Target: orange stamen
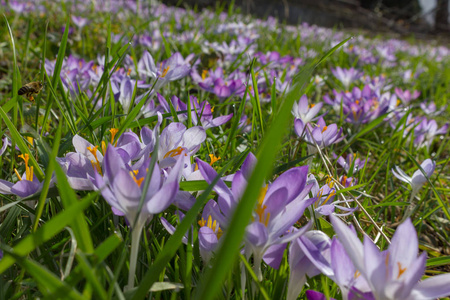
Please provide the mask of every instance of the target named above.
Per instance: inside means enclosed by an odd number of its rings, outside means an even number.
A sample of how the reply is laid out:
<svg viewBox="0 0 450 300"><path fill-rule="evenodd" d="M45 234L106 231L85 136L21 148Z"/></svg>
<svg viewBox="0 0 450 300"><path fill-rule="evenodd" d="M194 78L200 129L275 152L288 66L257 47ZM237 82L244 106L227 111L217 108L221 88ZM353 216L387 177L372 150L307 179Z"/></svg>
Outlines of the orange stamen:
<svg viewBox="0 0 450 300"><path fill-rule="evenodd" d="M180 146L175 149L168 151L163 158L171 157L175 157L181 154L183 150L184 150L186 149ZM187 155L186 153L185 155Z"/></svg>
<svg viewBox="0 0 450 300"><path fill-rule="evenodd" d="M212 167L212 164L221 159L221 157L217 157L213 154L209 154L210 160L211 160L210 164Z"/></svg>

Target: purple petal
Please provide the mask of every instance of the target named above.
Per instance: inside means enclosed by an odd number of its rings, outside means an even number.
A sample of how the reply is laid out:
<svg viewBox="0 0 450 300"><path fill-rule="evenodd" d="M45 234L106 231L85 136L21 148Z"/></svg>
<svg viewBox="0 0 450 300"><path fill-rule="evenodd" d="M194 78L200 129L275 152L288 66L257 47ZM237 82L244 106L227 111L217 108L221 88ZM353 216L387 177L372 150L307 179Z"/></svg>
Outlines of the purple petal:
<svg viewBox="0 0 450 300"><path fill-rule="evenodd" d="M334 229L338 236L339 240L342 244L353 263L356 268L361 271L365 270L364 257L364 253L363 246L361 242L358 238L355 232L353 231L338 218L333 215L329 216Z"/></svg>
<svg viewBox="0 0 450 300"><path fill-rule="evenodd" d="M266 228L265 225L259 222L254 222L247 226L246 231L246 237L247 241L256 247L260 247L265 245L267 243L268 239L268 233Z"/></svg>
<svg viewBox="0 0 450 300"><path fill-rule="evenodd" d="M282 243L284 244L278 244L270 246L269 247L265 252L263 258L266 264L270 266L275 269L278 269L281 263L283 256L284 250L286 249L287 243Z"/></svg>
<svg viewBox="0 0 450 300"><path fill-rule="evenodd" d="M35 181L34 181L23 180L19 181L11 187L11 192L16 195L23 198L34 194L39 191L42 187L42 186L39 182Z"/></svg>
<svg viewBox="0 0 450 300"><path fill-rule="evenodd" d="M209 251L214 251L217 246L218 242L217 236L215 232L210 228L206 226L202 226L204 227L201 227L198 233L199 243L200 248L204 249L206 251L211 252Z"/></svg>

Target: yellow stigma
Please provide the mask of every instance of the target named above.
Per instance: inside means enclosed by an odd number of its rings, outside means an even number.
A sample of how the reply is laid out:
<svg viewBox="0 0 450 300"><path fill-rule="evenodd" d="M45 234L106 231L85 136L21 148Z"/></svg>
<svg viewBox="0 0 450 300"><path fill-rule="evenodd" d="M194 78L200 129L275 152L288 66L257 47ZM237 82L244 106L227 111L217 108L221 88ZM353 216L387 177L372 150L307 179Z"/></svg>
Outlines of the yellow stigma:
<svg viewBox="0 0 450 300"><path fill-rule="evenodd" d="M263 223L267 228L268 224L270 217L270 213L265 214L265 209L268 207L265 205L263 205L263 202L267 193L268 185L264 186L266 187L261 188L258 198L258 203L256 208L255 211L259 217L259 222Z"/></svg>
<svg viewBox="0 0 450 300"><path fill-rule="evenodd" d="M28 165L29 159L29 155L27 154L23 154L25 155L19 155L18 157L23 159L25 163L25 166L26 180L31 181L33 180L33 166L29 167ZM17 170L15 170L16 175L18 175L19 180L23 180L22 179L18 174Z"/></svg>
<svg viewBox="0 0 450 300"><path fill-rule="evenodd" d="M212 164L221 159L221 157L217 157L213 154L209 154L210 160L211 160L210 164L212 167Z"/></svg>
<svg viewBox="0 0 450 300"><path fill-rule="evenodd" d="M162 73L160 77L163 78L166 76L170 68L170 66L169 66L163 70Z"/></svg>
<svg viewBox="0 0 450 300"><path fill-rule="evenodd" d="M206 226L207 227L217 234L217 238L219 239L222 236L223 232L219 226L217 226L217 224L216 220L212 221L212 217L209 214L207 222L202 216L202 219L198 221L199 226L202 227ZM216 231L217 228L217 233Z"/></svg>
<svg viewBox="0 0 450 300"><path fill-rule="evenodd" d="M141 179L136 179L136 175L137 176L139 172L138 170L134 170L129 172L132 178L136 183L138 186L139 187L140 187L144 179L144 177L140 178Z"/></svg>
<svg viewBox="0 0 450 300"><path fill-rule="evenodd" d="M112 143L115 146L117 146L117 142L114 144L114 140L116 135L119 131L117 128L112 128L109 130L111 134L111 145Z"/></svg>
<svg viewBox="0 0 450 300"><path fill-rule="evenodd" d="M397 277L398 280L407 269L406 267L404 268L402 268L402 266L400 262L397 263L399 268L399 273Z"/></svg>
<svg viewBox="0 0 450 300"><path fill-rule="evenodd" d="M326 131L327 130L327 126L324 126L322 130L322 133Z"/></svg>
<svg viewBox="0 0 450 300"><path fill-rule="evenodd" d="M214 112L214 107L211 107L211 112Z"/></svg>
<svg viewBox="0 0 450 300"><path fill-rule="evenodd" d="M127 72L127 76L130 76L132 70L131 69L130 67Z"/></svg>
<svg viewBox="0 0 450 300"><path fill-rule="evenodd" d="M175 157L181 154L184 149L184 148L180 146L175 149L169 151L165 154L163 158L171 157Z"/></svg>
<svg viewBox="0 0 450 300"><path fill-rule="evenodd" d="M310 103L310 108L312 108L316 105L312 103L311 105Z"/></svg>
<svg viewBox="0 0 450 300"><path fill-rule="evenodd" d="M95 160L96 161L92 160L91 159L91 163L94 169L95 170L101 175L102 175L102 171L101 168L100 163L97 157L97 152L98 146L93 147L93 149L90 145L88 148L87 146L87 150L94 156Z"/></svg>
<svg viewBox="0 0 450 300"><path fill-rule="evenodd" d="M203 69L202 74L201 76L203 81L205 80L207 75L208 75L208 70L204 70Z"/></svg>

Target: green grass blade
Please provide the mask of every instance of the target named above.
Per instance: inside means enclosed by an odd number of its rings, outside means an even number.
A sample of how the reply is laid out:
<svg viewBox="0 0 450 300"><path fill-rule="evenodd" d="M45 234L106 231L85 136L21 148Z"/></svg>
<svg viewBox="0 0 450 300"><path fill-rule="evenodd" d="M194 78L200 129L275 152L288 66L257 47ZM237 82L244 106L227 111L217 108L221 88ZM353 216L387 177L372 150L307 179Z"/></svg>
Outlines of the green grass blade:
<svg viewBox="0 0 450 300"><path fill-rule="evenodd" d="M74 220L79 217L79 214L91 204L93 199L97 196L97 193L91 193L80 201L55 216L33 234L29 234L18 243L14 248L14 253L20 256L25 256L38 247L47 241L51 239L60 232ZM0 261L0 275L15 262L14 258L6 253Z"/></svg>
<svg viewBox="0 0 450 300"><path fill-rule="evenodd" d="M260 150L257 155L258 161L252 174L248 182L248 185L241 198L246 200L239 202L230 221L230 226L223 237L222 246L216 253L215 259L211 268L207 269L198 287L196 295L196 299L215 299L219 291L223 281L233 265L237 255L238 255L244 233L261 188L266 177L272 169L272 164L275 159L279 146L291 119L291 111L293 104L298 98L303 88L309 81L315 67L342 45L351 38L345 40L329 51L321 58L317 64L311 63L294 77L291 89L286 95L282 102L277 115L263 139Z"/></svg>
<svg viewBox="0 0 450 300"><path fill-rule="evenodd" d="M92 253L94 249L88 225L87 224L83 212L79 212L78 216L74 220L71 227L77 239L78 244L80 249L86 253ZM76 195L74 191L70 186L67 180L67 178L64 172L58 164L55 164L55 172L58 183L57 185L61 200L66 210L77 204L78 202Z"/></svg>

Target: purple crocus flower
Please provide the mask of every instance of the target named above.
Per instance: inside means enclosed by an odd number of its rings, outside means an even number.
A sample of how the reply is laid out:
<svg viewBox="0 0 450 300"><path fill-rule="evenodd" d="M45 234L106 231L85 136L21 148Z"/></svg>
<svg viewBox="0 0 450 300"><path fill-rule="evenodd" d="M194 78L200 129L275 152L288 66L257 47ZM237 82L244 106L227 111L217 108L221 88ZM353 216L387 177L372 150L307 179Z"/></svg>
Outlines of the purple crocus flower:
<svg viewBox="0 0 450 300"><path fill-rule="evenodd" d="M332 124L327 126L323 118L320 117L315 127L314 127L309 123L305 125L301 119L296 119L294 126L296 134L300 137L305 139L308 143L308 154L314 154L318 152L316 145L321 149L330 145L336 143L340 142L344 137L342 135L342 128L338 131L337 124Z"/></svg>
<svg viewBox="0 0 450 300"><path fill-rule="evenodd" d="M89 20L86 18L85 18L78 16L73 16L71 17L73 22L80 30L89 23Z"/></svg>
<svg viewBox="0 0 450 300"><path fill-rule="evenodd" d="M352 214L357 208L352 208L341 205L343 203L348 203L352 200L335 200L336 196L336 190L334 187L334 183L332 180L328 179L326 184L320 187L314 175L310 175L307 183L313 185L311 191L314 196L316 200L312 208L317 217L326 216L333 214L341 216ZM343 213L335 213L336 208L345 212ZM347 182L348 178L346 176L343 183L344 187ZM350 183L354 180L350 177Z"/></svg>
<svg viewBox="0 0 450 300"><path fill-rule="evenodd" d="M447 105L446 105L442 107L438 110L434 101L430 101L430 103L428 103L424 101L420 105L421 110L426 114L430 116L436 116L440 115L444 112L446 111Z"/></svg>
<svg viewBox="0 0 450 300"><path fill-rule="evenodd" d="M218 246L220 238L223 233L219 223L212 216L212 211L216 209L217 203L213 200L209 200L205 206L203 210L201 220L199 220L198 224L200 228L198 232L199 244L199 251L202 258L205 264L209 262ZM165 218L161 217L161 223L170 234L172 234L175 232L176 228L169 223ZM182 243L187 244L188 242L188 236L189 235L185 234L182 239ZM184 218L184 213L177 211L180 221Z"/></svg>
<svg viewBox="0 0 450 300"><path fill-rule="evenodd" d="M27 4L19 1L14 0L7 2L9 3L9 7L16 13L20 14L20 13L24 12Z"/></svg>
<svg viewBox="0 0 450 300"><path fill-rule="evenodd" d="M414 132L415 136L414 143L415 146L420 148L424 146L429 150L432 143L434 139L437 135L445 135L447 132L449 126L449 122L439 128L436 121L432 119L428 120L427 118L423 117L420 122L418 126L414 128Z"/></svg>
<svg viewBox="0 0 450 300"><path fill-rule="evenodd" d="M399 88L395 88L395 93L400 100L402 101L405 106L409 105L409 103L413 100L417 99L420 95L421 94L419 91L415 91L412 93L408 90L403 91L403 90Z"/></svg>
<svg viewBox="0 0 450 300"><path fill-rule="evenodd" d="M182 152L172 169L167 173L159 168L158 162L155 164L152 174L148 174L148 169L150 162L150 158L145 161L138 169L134 169L124 162L118 150L110 145L107 147L104 159L104 174L103 176L96 172L93 181L94 186L101 191L102 195L111 207L114 214L121 216L125 216L132 228L132 242L130 260L130 269L128 283L124 290L132 289L134 285L134 279L140 236L146 221L155 215L163 211L172 204L179 189L184 152ZM144 181L147 176L151 176L151 178L147 192L143 195ZM143 196L143 201L142 209L139 211L140 201Z"/></svg>
<svg viewBox="0 0 450 300"><path fill-rule="evenodd" d="M412 194L415 196L423 184L427 182L427 178L430 178L433 173L435 169L436 163L430 159L426 159L421 165L421 167L425 172L424 174L420 169L415 171L412 177L408 176L404 171L397 166L395 166L395 171L393 168L392 171L393 175L402 181L411 185L412 189Z"/></svg>
<svg viewBox="0 0 450 300"><path fill-rule="evenodd" d="M80 190L92 190L93 186L91 180L94 176L95 172L102 174L104 169L103 160L103 155L106 151L106 143L102 140L100 150L99 146L95 146L80 136L76 135L71 139L76 152L70 152L63 158L58 158L58 161L65 171L70 185L73 189ZM153 150L155 142L154 132L147 127L142 127L140 134L140 139L134 132L126 132L121 135L115 143L114 142L118 129L111 129L111 138L110 143L114 143L111 147L117 148L118 152L121 156L123 161L128 164L143 157L147 158ZM160 124L162 116L157 123Z"/></svg>
<svg viewBox="0 0 450 300"><path fill-rule="evenodd" d="M426 266L426 251L418 256L418 243L417 234L413 224L409 218L398 227L387 250L381 252L376 245L366 236L362 244L353 230L345 225L338 217L330 216L331 221L339 239L345 251L355 267L366 280L372 292L374 299L381 300L392 300L396 299L421 300L434 299L450 295L450 273L436 276L420 281L424 273Z"/></svg>
<svg viewBox="0 0 450 300"><path fill-rule="evenodd" d="M189 74L191 68L187 60L184 59L179 52L174 54L168 59L160 63L157 67L152 56L149 52L145 51L141 59L138 63L138 70L139 74L144 76L158 80L154 88L154 91L157 91L163 86L169 82L178 80L184 77Z"/></svg>
<svg viewBox="0 0 450 300"><path fill-rule="evenodd" d="M194 155L199 149L201 145L206 138L206 132L201 126L195 126L188 129L181 123L174 122L169 124L161 133L160 138L158 154L158 159L162 168L172 165L177 157L183 153L184 159L183 176L186 178L192 171L190 160L190 156Z"/></svg>
<svg viewBox="0 0 450 300"><path fill-rule="evenodd" d="M312 262L305 253L300 246L299 238L291 242L289 249L289 259L290 273L286 300L295 300L301 292L306 281L307 280L306 275L311 278L320 274L321 272ZM305 233L303 236L314 245L320 254L329 252L330 245L329 238L324 232L313 230Z"/></svg>
<svg viewBox="0 0 450 300"><path fill-rule="evenodd" d="M319 231L311 231L294 241L290 248L297 251L292 253L301 257L305 257L303 265L296 265L293 271L298 273L303 285L305 281L305 267L308 267L308 270L317 270L315 273L310 271L314 276L321 272L332 280L337 283L340 288L344 300L350 299L355 300L359 299L364 300L373 299L370 289L365 279L360 274L353 264L346 252L337 238L330 239L327 235ZM297 287L293 287L297 295L302 290ZM352 232L356 235L352 227ZM361 295L365 297L358 297Z"/></svg>
<svg viewBox="0 0 450 300"><path fill-rule="evenodd" d="M23 198L30 196L37 193L42 189L43 183L38 180L33 171L33 166L30 167L28 164L29 158L28 154L19 155L19 157L23 159L25 163L25 172L21 177L17 170L14 170L19 180L18 182L14 183L4 180L0 179L0 194L13 194Z"/></svg>
<svg viewBox="0 0 450 300"><path fill-rule="evenodd" d="M191 114L192 122L195 126L200 125L206 130L207 129L215 127L222 125L227 122L232 118L233 114L231 114L214 118L212 114L213 110L210 104L206 101L199 103L197 97L190 95ZM187 105L174 95L171 99L172 104L176 112L177 111L187 111ZM158 99L166 113L170 113L170 107L168 103L164 97L158 93L157 94ZM187 121L187 114L178 114L178 117L181 122Z"/></svg>
<svg viewBox="0 0 450 300"><path fill-rule="evenodd" d="M310 122L315 120L315 117L322 107L323 103L321 102L314 104L308 105L308 98L304 95L303 95L298 102L294 102L292 113L295 117L297 119L301 119L304 125Z"/></svg>
<svg viewBox="0 0 450 300"><path fill-rule="evenodd" d="M350 174L349 176L364 168L366 161L367 160L360 159L357 155L356 153L352 154L348 154L345 159L341 156L338 158L336 162L343 168L346 174ZM333 153L334 157L337 157L334 155Z"/></svg>
<svg viewBox="0 0 450 300"><path fill-rule="evenodd" d="M326 300L330 299L331 300L337 300L331 297L327 299L327 297L323 294L319 292L311 290L307 290L305 293L306 296L308 300Z"/></svg>
<svg viewBox="0 0 450 300"><path fill-rule="evenodd" d="M293 168L283 173L272 183L261 189L257 205L254 211L252 220L246 229L245 252L247 259L253 254L255 269L258 279L262 280L260 265L264 255L270 246L284 244L305 233L310 227L311 223L296 231L288 231L303 214L304 210L317 199L303 200L311 189L311 185L306 185L308 166ZM225 231L231 216L247 185L247 181L251 173L252 167L255 163L255 157L250 153L241 170L234 175L230 190L221 179L213 188L219 195L218 206L214 208L212 214ZM208 183L212 182L217 175L215 171L209 164L197 159L197 163L202 175ZM282 252L278 256L271 254L271 260L267 263L276 269L281 261Z"/></svg>
<svg viewBox="0 0 450 300"><path fill-rule="evenodd" d="M340 67L336 67L335 70L333 67L331 70L334 76L343 84L345 89L347 90L350 86L351 83L361 78L362 77L362 73L353 68L348 69L344 69Z"/></svg>

